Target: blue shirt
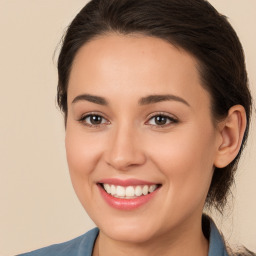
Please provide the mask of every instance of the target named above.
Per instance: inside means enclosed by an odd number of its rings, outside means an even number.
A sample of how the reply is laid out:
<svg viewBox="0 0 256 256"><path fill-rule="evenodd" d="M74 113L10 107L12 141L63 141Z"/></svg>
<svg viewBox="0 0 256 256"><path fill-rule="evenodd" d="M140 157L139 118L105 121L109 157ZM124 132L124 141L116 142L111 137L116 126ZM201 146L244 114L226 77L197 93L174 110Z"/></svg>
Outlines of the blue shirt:
<svg viewBox="0 0 256 256"><path fill-rule="evenodd" d="M94 244L99 232L99 228L94 228L86 233L70 241L59 244L52 245L29 253L21 254L18 256L91 256L93 251ZM207 219L210 221L209 245L209 249L208 256L228 256L223 239L219 232L214 223L211 219Z"/></svg>

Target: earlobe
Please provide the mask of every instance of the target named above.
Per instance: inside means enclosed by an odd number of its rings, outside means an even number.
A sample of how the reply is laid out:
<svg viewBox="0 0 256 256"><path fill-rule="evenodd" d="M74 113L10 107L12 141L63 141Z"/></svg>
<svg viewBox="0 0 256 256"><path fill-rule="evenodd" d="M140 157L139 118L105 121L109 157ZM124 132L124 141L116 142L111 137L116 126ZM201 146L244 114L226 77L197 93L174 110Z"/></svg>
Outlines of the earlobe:
<svg viewBox="0 0 256 256"><path fill-rule="evenodd" d="M228 165L237 155L240 149L244 134L246 126L246 115L244 107L240 105L235 105L229 109L228 116L218 125L221 138L221 142L218 146L215 161L214 163L215 167L222 168Z"/></svg>

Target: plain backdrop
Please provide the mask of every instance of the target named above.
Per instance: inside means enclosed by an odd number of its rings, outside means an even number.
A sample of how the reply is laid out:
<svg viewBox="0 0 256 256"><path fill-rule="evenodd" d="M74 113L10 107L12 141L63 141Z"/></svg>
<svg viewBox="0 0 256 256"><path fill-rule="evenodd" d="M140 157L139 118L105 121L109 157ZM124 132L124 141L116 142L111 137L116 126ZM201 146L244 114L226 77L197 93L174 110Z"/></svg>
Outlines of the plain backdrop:
<svg viewBox="0 0 256 256"><path fill-rule="evenodd" d="M80 204L74 193L69 177L65 155L63 118L56 105L56 90L57 78L55 49L58 54L58 46L60 39L68 24L87 1L77 0L73 1L69 0L0 0L0 256L6 256L13 255L48 245L65 241L73 238L85 232L94 226ZM255 112L253 112L253 123L247 147L240 164L233 190L234 200L230 198L228 206L223 217L212 213L219 227L230 244L243 244L256 252L256 169L256 137ZM222 13L226 15L236 30L244 47L251 90L256 99L256 0L209 0Z"/></svg>

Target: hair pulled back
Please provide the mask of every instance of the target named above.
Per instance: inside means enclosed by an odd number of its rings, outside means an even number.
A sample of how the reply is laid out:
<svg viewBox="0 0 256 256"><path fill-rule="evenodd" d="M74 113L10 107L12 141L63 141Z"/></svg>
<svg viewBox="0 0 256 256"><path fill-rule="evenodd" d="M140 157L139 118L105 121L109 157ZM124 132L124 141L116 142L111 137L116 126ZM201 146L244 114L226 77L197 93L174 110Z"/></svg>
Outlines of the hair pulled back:
<svg viewBox="0 0 256 256"><path fill-rule="evenodd" d="M236 158L225 168L215 168L214 173L206 201L207 206L215 206L220 212L225 205L230 187L233 182L237 164L246 141L250 122L251 104L251 97L247 83L247 74L242 46L234 30L224 16L220 14L205 0L100 0L92 0L80 11L70 25L64 38L58 61L58 76L59 74L57 101L60 108L64 113L66 122L68 113L67 102L67 91L70 73L73 61L78 51L84 44L98 36L111 33L116 33L126 35L135 33L160 38L186 51L194 56L198 62L198 67L203 86L209 93L211 97L212 118L216 122L227 116L229 110L233 105L240 104L245 108L247 119L247 125L241 148Z"/></svg>

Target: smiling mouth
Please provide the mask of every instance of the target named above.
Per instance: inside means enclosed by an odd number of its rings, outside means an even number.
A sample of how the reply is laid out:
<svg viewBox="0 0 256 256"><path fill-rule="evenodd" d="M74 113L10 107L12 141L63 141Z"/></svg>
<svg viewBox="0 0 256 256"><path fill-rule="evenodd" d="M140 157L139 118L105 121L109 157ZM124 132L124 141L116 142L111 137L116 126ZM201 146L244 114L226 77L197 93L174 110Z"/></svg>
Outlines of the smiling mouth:
<svg viewBox="0 0 256 256"><path fill-rule="evenodd" d="M125 186L116 185L103 183L99 183L100 186L104 189L106 193L116 198L125 199L132 199L148 195L148 194L152 193L156 190L161 186L160 184L148 185Z"/></svg>

